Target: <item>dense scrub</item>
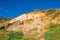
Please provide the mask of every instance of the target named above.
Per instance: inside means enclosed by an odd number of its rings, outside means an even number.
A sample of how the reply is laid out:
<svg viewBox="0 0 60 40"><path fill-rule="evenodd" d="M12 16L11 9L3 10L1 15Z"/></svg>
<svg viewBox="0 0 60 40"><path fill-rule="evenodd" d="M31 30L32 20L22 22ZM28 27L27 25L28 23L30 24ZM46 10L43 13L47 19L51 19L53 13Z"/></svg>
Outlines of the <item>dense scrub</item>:
<svg viewBox="0 0 60 40"><path fill-rule="evenodd" d="M21 32L16 32L12 31L0 30L0 40L25 40L27 39L23 38L23 33Z"/></svg>
<svg viewBox="0 0 60 40"><path fill-rule="evenodd" d="M60 40L60 24L51 24L46 28L50 31L48 31L44 33L45 39L46 40Z"/></svg>

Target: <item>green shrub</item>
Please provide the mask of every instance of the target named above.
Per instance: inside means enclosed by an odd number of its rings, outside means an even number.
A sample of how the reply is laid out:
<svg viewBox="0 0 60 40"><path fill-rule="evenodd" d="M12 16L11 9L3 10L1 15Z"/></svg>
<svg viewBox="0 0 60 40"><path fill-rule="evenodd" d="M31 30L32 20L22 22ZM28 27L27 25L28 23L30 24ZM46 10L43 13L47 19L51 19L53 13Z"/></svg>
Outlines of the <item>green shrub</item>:
<svg viewBox="0 0 60 40"><path fill-rule="evenodd" d="M49 32L45 32L44 35L45 40L52 40Z"/></svg>
<svg viewBox="0 0 60 40"><path fill-rule="evenodd" d="M50 24L48 27L49 31L44 33L45 39L46 40L60 40L60 24Z"/></svg>
<svg viewBox="0 0 60 40"><path fill-rule="evenodd" d="M24 40L22 36L23 36L23 33L21 32L11 32L7 35L9 36L8 40Z"/></svg>

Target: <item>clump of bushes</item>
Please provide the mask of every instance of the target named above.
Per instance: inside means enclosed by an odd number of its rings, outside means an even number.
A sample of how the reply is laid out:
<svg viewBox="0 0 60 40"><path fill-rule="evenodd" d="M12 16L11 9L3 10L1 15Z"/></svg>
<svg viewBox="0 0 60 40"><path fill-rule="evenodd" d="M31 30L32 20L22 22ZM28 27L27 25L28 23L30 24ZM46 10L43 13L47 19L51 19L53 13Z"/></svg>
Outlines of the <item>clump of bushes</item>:
<svg viewBox="0 0 60 40"><path fill-rule="evenodd" d="M23 40L22 35L23 35L22 32L10 32L8 35L8 40Z"/></svg>
<svg viewBox="0 0 60 40"><path fill-rule="evenodd" d="M0 30L0 40L25 40L27 39L23 37L23 33L21 32L12 31Z"/></svg>

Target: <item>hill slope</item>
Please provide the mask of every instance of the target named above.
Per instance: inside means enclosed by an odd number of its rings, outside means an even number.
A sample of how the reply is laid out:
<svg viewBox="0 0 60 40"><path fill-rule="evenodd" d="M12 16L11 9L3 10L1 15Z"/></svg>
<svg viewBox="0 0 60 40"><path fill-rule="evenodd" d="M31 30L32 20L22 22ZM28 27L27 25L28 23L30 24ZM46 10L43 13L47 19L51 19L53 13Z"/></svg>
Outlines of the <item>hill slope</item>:
<svg viewBox="0 0 60 40"><path fill-rule="evenodd" d="M45 40L44 37L44 33L48 31L50 31L46 29L47 25L52 24L60 24L60 9L50 9L48 10L35 10L34 12L30 12L26 14L23 14L9 21L8 25L6 27L7 30L10 31L22 31L24 35L25 38L27 38L27 40L33 40L31 39L38 40Z"/></svg>

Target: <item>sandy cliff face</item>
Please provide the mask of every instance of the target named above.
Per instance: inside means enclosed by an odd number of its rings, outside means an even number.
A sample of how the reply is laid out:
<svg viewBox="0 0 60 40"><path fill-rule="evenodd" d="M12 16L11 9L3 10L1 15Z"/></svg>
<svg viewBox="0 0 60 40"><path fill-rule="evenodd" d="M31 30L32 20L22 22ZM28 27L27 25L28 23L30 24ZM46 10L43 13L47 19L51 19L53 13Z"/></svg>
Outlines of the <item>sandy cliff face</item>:
<svg viewBox="0 0 60 40"><path fill-rule="evenodd" d="M23 32L25 37L31 38L32 37L36 37L36 40L44 40L44 35L43 37L44 33L44 32L48 31L45 29L46 25L50 24L51 23L56 23L60 24L60 11L56 12L55 10L53 13L50 11L52 13L48 14L48 10L47 12L43 12L39 10L36 10L36 11L28 13L29 14L23 14L11 20L10 23L11 24L7 29L7 30L18 31L22 31ZM51 15L52 15L52 16L51 17ZM57 16L56 17L56 15L57 15Z"/></svg>
<svg viewBox="0 0 60 40"><path fill-rule="evenodd" d="M12 23L18 21L18 20L21 21L27 20L35 18L46 15L44 14L38 10L34 11L36 12L31 12L27 14L23 14L11 20L10 23Z"/></svg>

